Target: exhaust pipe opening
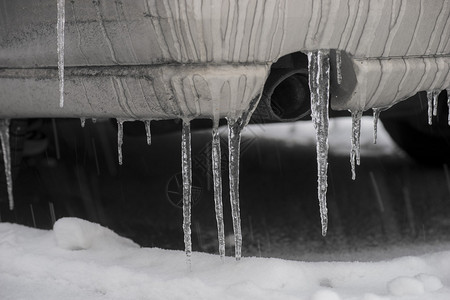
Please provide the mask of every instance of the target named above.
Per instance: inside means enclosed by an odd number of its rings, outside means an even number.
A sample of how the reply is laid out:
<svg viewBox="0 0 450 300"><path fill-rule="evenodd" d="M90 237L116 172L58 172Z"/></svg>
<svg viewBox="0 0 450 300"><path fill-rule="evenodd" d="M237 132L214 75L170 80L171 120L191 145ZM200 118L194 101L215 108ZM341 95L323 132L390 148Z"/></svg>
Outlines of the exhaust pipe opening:
<svg viewBox="0 0 450 300"><path fill-rule="evenodd" d="M282 120L300 119L310 112L310 108L308 80L303 74L296 73L281 81L273 90L270 100L270 105L273 112L276 116Z"/></svg>
<svg viewBox="0 0 450 300"><path fill-rule="evenodd" d="M263 121L281 121L279 122L295 121L310 115L310 93L308 83L308 76L307 69L273 69L266 82L261 100L255 112L254 116Z"/></svg>

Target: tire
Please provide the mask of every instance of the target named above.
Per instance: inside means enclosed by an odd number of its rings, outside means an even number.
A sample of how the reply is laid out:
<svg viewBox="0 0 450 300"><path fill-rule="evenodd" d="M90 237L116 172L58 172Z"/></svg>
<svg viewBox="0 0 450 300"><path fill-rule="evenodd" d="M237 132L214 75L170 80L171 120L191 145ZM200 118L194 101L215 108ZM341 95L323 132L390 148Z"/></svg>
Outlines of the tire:
<svg viewBox="0 0 450 300"><path fill-rule="evenodd" d="M431 165L450 164L450 127L448 123L448 113L447 94L444 90L439 96L438 107L438 112L437 116L433 116L433 121L432 125L428 125L428 114L426 104L421 106L425 107L417 114L409 116L403 116L396 118L382 118L382 123L389 134L399 147L404 150L407 154L415 160L421 163Z"/></svg>

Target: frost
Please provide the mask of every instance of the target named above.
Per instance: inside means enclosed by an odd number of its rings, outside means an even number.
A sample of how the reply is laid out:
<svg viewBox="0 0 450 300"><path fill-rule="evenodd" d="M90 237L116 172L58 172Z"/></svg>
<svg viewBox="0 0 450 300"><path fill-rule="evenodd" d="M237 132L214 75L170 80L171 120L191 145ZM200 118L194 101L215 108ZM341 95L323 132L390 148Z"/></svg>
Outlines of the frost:
<svg viewBox="0 0 450 300"><path fill-rule="evenodd" d="M123 119L117 119L118 131L117 135L118 147L118 157L119 165L122 165L123 161L122 158L122 154L123 136L123 123L126 121Z"/></svg>
<svg viewBox="0 0 450 300"><path fill-rule="evenodd" d="M182 129L182 140L181 144L182 156L182 167L183 189L183 227L184 237L185 251L187 258L187 262L190 267L192 251L191 230L191 204L192 172L191 149L191 143L190 120L183 120Z"/></svg>
<svg viewBox="0 0 450 300"><path fill-rule="evenodd" d="M57 43L58 65L59 85L60 103L60 107L63 107L64 103L64 38L65 16L65 0L57 0Z"/></svg>
<svg viewBox="0 0 450 300"><path fill-rule="evenodd" d="M240 212L239 201L239 164L241 132L242 126L241 122L234 119L235 118L227 117L228 125L228 137L229 159L229 170L230 192L230 197L233 226L235 241L235 256L236 260L240 260L241 256L242 242L242 236Z"/></svg>
<svg viewBox="0 0 450 300"><path fill-rule="evenodd" d="M219 124L219 120L215 118L212 131L212 167L213 177L214 195L215 209L218 232L219 250L219 254L222 259L225 255L225 236L224 227L223 212L222 189L221 166L221 150L220 145Z"/></svg>
<svg viewBox="0 0 450 300"><path fill-rule="evenodd" d="M352 180L356 180L356 168L355 163L360 166L360 141L361 123L362 111L351 112L352 118L352 128L351 147L350 160L351 164Z"/></svg>
<svg viewBox="0 0 450 300"><path fill-rule="evenodd" d="M146 133L147 144L150 145L151 145L151 120L146 120L144 121Z"/></svg>
<svg viewBox="0 0 450 300"><path fill-rule="evenodd" d="M311 93L311 115L316 133L316 143L318 174L318 195L322 228L322 235L326 236L328 222L326 192L327 194L328 147L328 135L329 117L328 113L329 109L329 89L330 81L329 74L330 70L329 55L329 50L316 50L308 53L309 85Z"/></svg>
<svg viewBox="0 0 450 300"><path fill-rule="evenodd" d="M9 134L9 130L10 120L8 119L2 119L0 122L0 136L2 148L4 165L6 179L8 196L9 202L9 207L11 211L14 207L13 188L11 169L11 162Z"/></svg>

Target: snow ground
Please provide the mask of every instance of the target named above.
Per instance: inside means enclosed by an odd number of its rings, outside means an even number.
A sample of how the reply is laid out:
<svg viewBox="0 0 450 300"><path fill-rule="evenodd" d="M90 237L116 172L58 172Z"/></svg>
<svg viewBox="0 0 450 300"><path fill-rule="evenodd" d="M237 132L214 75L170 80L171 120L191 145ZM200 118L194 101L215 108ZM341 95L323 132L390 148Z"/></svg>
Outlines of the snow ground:
<svg viewBox="0 0 450 300"><path fill-rule="evenodd" d="M52 231L34 229L15 224L0 223L0 299L232 299L298 299L331 300L340 299L373 300L399 299L406 300L450 299L450 251L440 252L414 257L402 257L386 261L374 262L304 262L265 258L243 258L239 263L228 257L222 262L217 255L193 253L191 271L186 264L184 252L140 247L128 240L99 225L74 218L64 218L57 221Z"/></svg>
<svg viewBox="0 0 450 300"><path fill-rule="evenodd" d="M270 258L245 257L239 263L229 256L222 262L218 256L194 252L190 271L185 262L184 252L151 248L142 248L130 241L99 225L72 218L59 219L52 231L34 229L15 224L0 223L0 299L232 299L377 300L439 300L450 299L450 245L441 243L406 251L400 247L372 252L321 257L334 262L310 262L317 259L318 253L304 254L305 261L294 261ZM309 121L286 125L282 131L278 123L265 127L254 125L245 133L294 145L310 145L316 143ZM370 117L362 120L361 150L363 156L374 155L402 155L381 128L377 146L372 145L372 126ZM330 152L347 156L350 148L350 122L345 119L334 119L330 125ZM404 257L405 253L415 255ZM359 261L339 261L344 259Z"/></svg>

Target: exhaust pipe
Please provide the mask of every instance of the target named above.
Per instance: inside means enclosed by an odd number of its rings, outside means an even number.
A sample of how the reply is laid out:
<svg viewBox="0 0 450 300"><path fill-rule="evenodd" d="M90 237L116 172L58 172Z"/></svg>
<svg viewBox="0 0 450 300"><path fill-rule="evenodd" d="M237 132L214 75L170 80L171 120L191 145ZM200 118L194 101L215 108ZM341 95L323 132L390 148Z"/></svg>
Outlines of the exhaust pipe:
<svg viewBox="0 0 450 300"><path fill-rule="evenodd" d="M258 122L286 122L298 120L310 115L310 93L308 83L308 74L307 69L290 69L272 69L270 74L265 84L262 96L259 104L252 117L253 121Z"/></svg>

